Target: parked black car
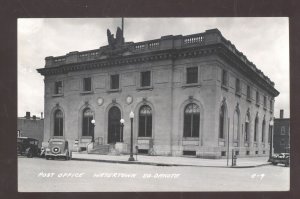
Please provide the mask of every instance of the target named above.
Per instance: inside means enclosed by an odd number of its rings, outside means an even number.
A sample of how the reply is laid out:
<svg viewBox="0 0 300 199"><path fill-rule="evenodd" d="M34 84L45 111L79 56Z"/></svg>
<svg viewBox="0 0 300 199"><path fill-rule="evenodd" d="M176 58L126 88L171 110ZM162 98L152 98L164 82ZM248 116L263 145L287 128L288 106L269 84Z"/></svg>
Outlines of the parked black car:
<svg viewBox="0 0 300 199"><path fill-rule="evenodd" d="M28 157L29 158L35 157L39 157L40 153L40 150L38 146L39 141L37 139L25 137L18 137L17 140L17 154L19 155L23 155Z"/></svg>
<svg viewBox="0 0 300 199"><path fill-rule="evenodd" d="M273 157L272 155L271 162L273 165L281 164L285 164L283 165L288 166L290 165L290 154L288 153L282 153L278 154L275 154Z"/></svg>

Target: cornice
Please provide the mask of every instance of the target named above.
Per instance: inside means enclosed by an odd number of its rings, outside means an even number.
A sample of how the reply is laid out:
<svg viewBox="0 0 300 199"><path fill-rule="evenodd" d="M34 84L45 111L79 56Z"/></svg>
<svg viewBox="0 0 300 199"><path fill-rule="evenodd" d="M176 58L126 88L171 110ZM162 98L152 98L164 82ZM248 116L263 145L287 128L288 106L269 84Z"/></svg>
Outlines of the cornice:
<svg viewBox="0 0 300 199"><path fill-rule="evenodd" d="M217 49L213 47L205 47L200 47L187 48L177 49L171 49L158 51L154 52L150 52L132 55L113 57L114 58L109 58L83 62L79 63L63 64L55 67L51 67L39 69L36 70L44 76L51 75L64 74L69 72L87 70L97 69L105 67L117 66L134 64L138 64L147 62L164 60L171 59L182 59L196 57L200 56L204 56L215 53Z"/></svg>
<svg viewBox="0 0 300 199"><path fill-rule="evenodd" d="M58 66L52 67L48 67L36 70L44 76L52 75L63 74L70 72L86 70L91 70L106 67L118 66L134 64L141 64L141 63L158 61L171 59L176 60L183 59L200 57L215 54L222 58L227 62L238 70L250 79L255 82L259 85L263 87L274 96L278 96L279 92L274 88L274 83L269 80L267 81L264 79L269 79L261 73L260 74L253 70L253 66L249 66L236 55L225 45L220 43L201 46L192 46L178 49L174 49L159 50L151 52L146 52L137 54L127 55L122 55L95 60L77 63L63 64Z"/></svg>

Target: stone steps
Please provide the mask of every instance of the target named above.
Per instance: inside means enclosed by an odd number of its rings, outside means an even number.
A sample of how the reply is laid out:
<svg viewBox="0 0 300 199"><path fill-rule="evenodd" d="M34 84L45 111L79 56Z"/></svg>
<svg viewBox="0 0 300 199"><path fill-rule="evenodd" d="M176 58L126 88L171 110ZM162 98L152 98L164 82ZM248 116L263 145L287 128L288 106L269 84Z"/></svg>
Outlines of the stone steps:
<svg viewBox="0 0 300 199"><path fill-rule="evenodd" d="M110 150L110 145L97 145L92 148L94 149L89 150L89 152L87 153L92 154L98 154L105 155L109 154Z"/></svg>

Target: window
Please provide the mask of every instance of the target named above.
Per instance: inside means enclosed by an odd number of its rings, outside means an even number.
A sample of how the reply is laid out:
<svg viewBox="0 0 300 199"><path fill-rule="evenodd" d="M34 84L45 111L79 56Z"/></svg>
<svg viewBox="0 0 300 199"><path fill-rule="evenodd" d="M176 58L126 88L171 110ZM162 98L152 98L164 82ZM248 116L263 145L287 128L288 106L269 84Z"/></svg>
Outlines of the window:
<svg viewBox="0 0 300 199"><path fill-rule="evenodd" d="M91 79L89 76L88 78L84 78L83 81L83 91L91 91L92 90L91 85Z"/></svg>
<svg viewBox="0 0 300 199"><path fill-rule="evenodd" d="M186 76L187 74L186 81L187 84L198 83L198 67L189 67L188 69L187 67Z"/></svg>
<svg viewBox="0 0 300 199"><path fill-rule="evenodd" d="M141 76L140 83L141 87L149 87L151 84L151 72L149 71L144 71L146 72L141 72Z"/></svg>
<svg viewBox="0 0 300 199"><path fill-rule="evenodd" d="M265 95L264 98L264 103L263 101L264 105L264 108L268 107L267 106L267 99Z"/></svg>
<svg viewBox="0 0 300 199"><path fill-rule="evenodd" d="M239 136L238 137L239 131L239 115L238 110L235 110L234 114L233 123L234 121L233 126L233 136L234 140L238 140Z"/></svg>
<svg viewBox="0 0 300 199"><path fill-rule="evenodd" d="M119 89L119 74L114 74L116 75L111 75L111 77L110 81L111 79L110 84L111 82L110 87L112 89Z"/></svg>
<svg viewBox="0 0 300 199"><path fill-rule="evenodd" d="M199 137L200 121L200 110L199 106L193 103L186 105L184 112L184 129L183 136L186 137Z"/></svg>
<svg viewBox="0 0 300 199"><path fill-rule="evenodd" d="M240 79L236 79L235 86L237 95L238 94L240 94L241 90Z"/></svg>
<svg viewBox="0 0 300 199"><path fill-rule="evenodd" d="M284 135L285 133L285 127L283 125L281 128L281 135Z"/></svg>
<svg viewBox="0 0 300 199"><path fill-rule="evenodd" d="M250 100L251 100L251 92L250 87L251 86L247 85L247 99Z"/></svg>
<svg viewBox="0 0 300 199"><path fill-rule="evenodd" d="M56 110L54 114L54 136L63 136L63 114L61 110Z"/></svg>
<svg viewBox="0 0 300 199"><path fill-rule="evenodd" d="M225 137L225 117L226 119L225 114L225 107L224 103L221 107L219 118L219 138L224 139Z"/></svg>
<svg viewBox="0 0 300 199"><path fill-rule="evenodd" d="M249 142L249 127L250 117L248 112L246 116L245 127L245 142Z"/></svg>
<svg viewBox="0 0 300 199"><path fill-rule="evenodd" d="M257 115L255 119L254 130L254 142L257 142L257 138L258 124L258 117Z"/></svg>
<svg viewBox="0 0 300 199"><path fill-rule="evenodd" d="M94 132L93 126L91 122L93 119L93 111L92 113L91 109L87 108L86 109L85 108L83 112L82 127L82 136L92 136L93 134L93 130Z"/></svg>
<svg viewBox="0 0 300 199"><path fill-rule="evenodd" d="M62 85L62 81L59 81L55 82L55 94L62 94L63 93L63 89L62 91L63 88Z"/></svg>
<svg viewBox="0 0 300 199"><path fill-rule="evenodd" d="M273 111L273 102L271 98L270 103L270 111Z"/></svg>
<svg viewBox="0 0 300 199"><path fill-rule="evenodd" d="M223 69L222 72L222 85L227 87L228 85L228 75L227 71Z"/></svg>
<svg viewBox="0 0 300 199"><path fill-rule="evenodd" d="M139 113L139 134L138 132L139 137L152 137L152 112L151 108L147 105L145 105L141 107Z"/></svg>
<svg viewBox="0 0 300 199"><path fill-rule="evenodd" d="M262 125L262 135L261 140L263 144L265 141L265 125L266 127L265 123L265 119L264 118Z"/></svg>
<svg viewBox="0 0 300 199"><path fill-rule="evenodd" d="M256 104L259 105L260 101L260 96L258 91L256 91Z"/></svg>

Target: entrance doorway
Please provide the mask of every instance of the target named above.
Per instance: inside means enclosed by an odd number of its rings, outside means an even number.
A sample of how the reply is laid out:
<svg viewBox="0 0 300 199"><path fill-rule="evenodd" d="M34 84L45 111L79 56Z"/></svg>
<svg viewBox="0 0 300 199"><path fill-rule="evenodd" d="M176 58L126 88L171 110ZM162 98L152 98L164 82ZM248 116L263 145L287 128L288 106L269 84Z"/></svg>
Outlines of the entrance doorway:
<svg viewBox="0 0 300 199"><path fill-rule="evenodd" d="M120 132L120 126L121 112L119 108L115 106L114 106L112 107L111 107L108 113L108 144L113 144L121 141Z"/></svg>

